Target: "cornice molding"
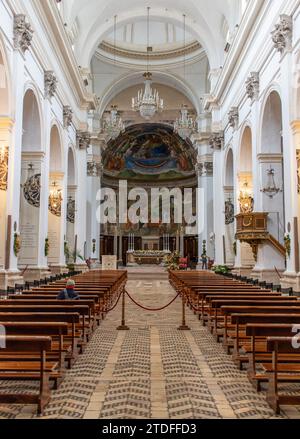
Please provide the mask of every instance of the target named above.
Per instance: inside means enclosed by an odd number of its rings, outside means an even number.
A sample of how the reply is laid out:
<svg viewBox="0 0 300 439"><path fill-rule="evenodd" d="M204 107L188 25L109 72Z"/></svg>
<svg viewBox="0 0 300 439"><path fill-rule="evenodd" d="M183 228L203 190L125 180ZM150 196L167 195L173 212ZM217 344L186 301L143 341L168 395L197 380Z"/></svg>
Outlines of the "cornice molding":
<svg viewBox="0 0 300 439"><path fill-rule="evenodd" d="M261 163L281 163L283 159L283 154L277 153L259 153L257 156L258 161Z"/></svg>
<svg viewBox="0 0 300 439"><path fill-rule="evenodd" d="M41 2L40 0L32 0L32 4L35 11L42 24L49 35L49 42L53 45L53 49L57 56L60 64L66 76L66 80L70 85L70 89L74 94L79 107L84 108L95 108L94 96L89 94L86 90L79 70L75 56L71 47L70 41L58 11L57 5L55 0L49 0ZM42 48L40 43L35 49L36 49L42 64L45 70L49 70L49 59ZM34 48L34 44L31 46Z"/></svg>
<svg viewBox="0 0 300 439"><path fill-rule="evenodd" d="M144 73L145 69L145 64L142 59L140 63L136 58L136 62L130 62L130 57L121 57L116 59L116 61L109 57L102 51L98 48L94 54L94 57L98 60L107 64L112 64L118 67L134 70L134 71L139 70ZM153 63L149 67L150 70L160 69L179 68L183 66L183 61L177 58L169 59L169 63L166 58L162 58L162 60L150 59ZM187 66L196 64L207 58L207 54L202 47L194 56L191 55L186 61ZM162 61L165 59L166 63L158 62L156 61Z"/></svg>
<svg viewBox="0 0 300 439"><path fill-rule="evenodd" d="M178 47L173 49L167 50L159 50L148 53L151 60L174 59L173 58L183 57L184 55L188 55L201 49L202 47L200 43L195 41L184 47ZM115 47L107 41L103 41L99 46L99 49L109 54L114 55L125 58L144 60L147 60L147 53L136 50L132 50L120 47L113 48Z"/></svg>

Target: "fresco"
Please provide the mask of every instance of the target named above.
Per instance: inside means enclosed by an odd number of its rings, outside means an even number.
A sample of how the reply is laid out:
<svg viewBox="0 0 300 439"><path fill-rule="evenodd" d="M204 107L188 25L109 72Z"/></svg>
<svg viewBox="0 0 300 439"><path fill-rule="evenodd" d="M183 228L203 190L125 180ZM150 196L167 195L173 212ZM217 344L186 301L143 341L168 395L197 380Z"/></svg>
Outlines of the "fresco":
<svg viewBox="0 0 300 439"><path fill-rule="evenodd" d="M195 152L192 146L173 132L172 128L164 125L156 124L141 124L129 127L117 139L110 141L104 155L104 170L107 175L120 179L134 179L153 180L157 181L161 180L178 179L186 178L194 175L194 168Z"/></svg>

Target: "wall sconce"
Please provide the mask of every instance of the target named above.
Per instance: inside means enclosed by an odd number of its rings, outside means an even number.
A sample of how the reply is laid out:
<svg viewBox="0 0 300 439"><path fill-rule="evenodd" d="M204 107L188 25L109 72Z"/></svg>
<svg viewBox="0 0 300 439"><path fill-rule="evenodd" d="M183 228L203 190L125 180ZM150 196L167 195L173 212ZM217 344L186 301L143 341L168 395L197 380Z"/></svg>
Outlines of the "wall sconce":
<svg viewBox="0 0 300 439"><path fill-rule="evenodd" d="M8 151L8 147L4 146L1 146L0 149L0 190L6 191L7 190L8 172L8 155L9 157Z"/></svg>
<svg viewBox="0 0 300 439"><path fill-rule="evenodd" d="M240 191L240 195L238 200L240 205L240 212L246 214L252 213L253 212L254 204L254 200L251 191L248 186L248 182L246 180L243 185L243 189Z"/></svg>
<svg viewBox="0 0 300 439"><path fill-rule="evenodd" d="M272 199L275 196L280 192L283 190L276 186L276 185L274 177L275 173L274 169L270 166L270 168L267 172L267 174L268 178L266 187L265 187L260 191L264 193L268 196L268 197Z"/></svg>
<svg viewBox="0 0 300 439"><path fill-rule="evenodd" d="M48 207L50 212L54 215L60 217L61 215L61 208L63 199L62 197L62 193L61 189L58 189L58 187L57 182L54 181L51 186L52 186L52 189L50 190Z"/></svg>

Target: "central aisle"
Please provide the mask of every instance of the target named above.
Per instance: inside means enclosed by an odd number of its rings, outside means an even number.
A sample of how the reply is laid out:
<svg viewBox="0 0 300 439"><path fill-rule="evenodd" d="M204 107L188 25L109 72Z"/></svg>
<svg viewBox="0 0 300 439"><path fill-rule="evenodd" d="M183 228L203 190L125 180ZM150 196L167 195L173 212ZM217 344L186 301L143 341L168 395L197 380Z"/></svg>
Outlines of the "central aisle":
<svg viewBox="0 0 300 439"><path fill-rule="evenodd" d="M270 418L275 416L265 401L264 393L258 394L249 383L245 372L240 372L206 329L201 326L197 318L191 311L187 310L187 321L192 331L177 331L181 315L181 302L179 298L167 309L158 313L140 310L127 299L126 312L126 322L130 327L130 331L115 331L120 321L120 304L106 319L96 331L84 354L82 354L57 391L53 391L51 403L46 410L45 417L54 418L169 418L175 419L200 418ZM157 307L165 304L176 295L168 281L155 280L155 271L152 280L129 281L126 288L139 302L150 307ZM32 417L34 408L24 407L15 414L18 418ZM300 417L300 413L296 408L287 407L283 416Z"/></svg>

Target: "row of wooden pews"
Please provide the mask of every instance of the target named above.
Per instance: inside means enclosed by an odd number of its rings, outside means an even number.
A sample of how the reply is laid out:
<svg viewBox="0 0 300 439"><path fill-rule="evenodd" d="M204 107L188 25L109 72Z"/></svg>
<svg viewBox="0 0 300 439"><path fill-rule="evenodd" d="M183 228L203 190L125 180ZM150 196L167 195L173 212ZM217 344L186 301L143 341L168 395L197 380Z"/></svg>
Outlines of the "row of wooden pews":
<svg viewBox="0 0 300 439"><path fill-rule="evenodd" d="M58 300L57 295L65 286L66 280L58 280L52 283L27 290L20 294L9 295L7 299L0 301L0 346L0 380L27 380L39 382L39 392L35 394L31 393L18 393L0 392L0 403L37 404L38 414L42 414L50 398L51 388L57 388L63 379L67 368L71 368L79 355L82 354L95 329L126 285L127 271L92 271L72 277L76 283L75 291L80 295L80 300Z"/></svg>
<svg viewBox="0 0 300 439"><path fill-rule="evenodd" d="M298 297L285 296L278 292L256 286L221 276L211 272L197 272L169 271L169 278L170 282L176 291L183 295L189 306L199 317L201 321L215 337L217 342L222 343L227 354L231 355L234 362L240 369L246 368L249 380L259 392L263 383L267 388L266 398L271 407L279 414L281 404L289 404L296 405L300 404L300 393L282 392L282 383L300 383L300 301Z"/></svg>

